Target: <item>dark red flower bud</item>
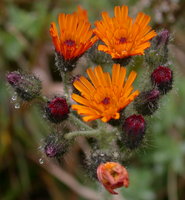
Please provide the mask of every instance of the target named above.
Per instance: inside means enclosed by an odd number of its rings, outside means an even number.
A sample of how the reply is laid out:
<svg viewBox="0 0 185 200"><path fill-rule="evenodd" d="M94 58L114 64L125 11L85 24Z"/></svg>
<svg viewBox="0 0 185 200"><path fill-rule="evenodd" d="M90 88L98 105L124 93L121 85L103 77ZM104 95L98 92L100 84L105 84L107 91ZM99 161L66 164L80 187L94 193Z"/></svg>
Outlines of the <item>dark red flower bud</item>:
<svg viewBox="0 0 185 200"><path fill-rule="evenodd" d="M125 119L122 129L123 129L123 132L121 136L123 141L126 146L127 147L131 149L137 148L140 144L141 143L145 133L146 125L145 119L144 119L142 115L135 115L135 114Z"/></svg>
<svg viewBox="0 0 185 200"><path fill-rule="evenodd" d="M134 103L135 108L139 114L146 115L152 115L158 108L158 103L160 95L160 94L159 90L155 89L152 90L143 92L142 91L136 99Z"/></svg>
<svg viewBox="0 0 185 200"><path fill-rule="evenodd" d="M52 158L53 157L58 157L63 155L68 149L68 145L69 147L68 141L64 140L66 139L64 138L59 134L52 134L46 137L45 142L43 150L46 155L47 156Z"/></svg>
<svg viewBox="0 0 185 200"><path fill-rule="evenodd" d="M69 111L69 107L65 98L61 97L55 97L55 98L48 102L46 108L45 107L46 113L46 115L49 120L54 123L59 123L68 117Z"/></svg>
<svg viewBox="0 0 185 200"><path fill-rule="evenodd" d="M41 87L41 82L37 77L32 74L24 73L16 71L8 73L6 77L8 82L14 89L20 98L21 98L26 101L30 101L35 98L39 96L40 95Z"/></svg>
<svg viewBox="0 0 185 200"><path fill-rule="evenodd" d="M100 183L102 183L105 188L112 194L119 194L113 190L121 187L128 187L129 185L129 180L128 173L125 167L116 162L105 162L107 163L100 164L97 169L97 176Z"/></svg>
<svg viewBox="0 0 185 200"><path fill-rule="evenodd" d="M165 94L172 89L173 75L173 73L171 69L167 67L163 66L160 66L156 68L153 72L151 76L151 80L153 85L155 86L160 90L161 94Z"/></svg>
<svg viewBox="0 0 185 200"><path fill-rule="evenodd" d="M167 45L169 41L170 34L168 30L166 29L164 30L161 31L161 33L160 31L156 37L156 46L159 47L162 45Z"/></svg>

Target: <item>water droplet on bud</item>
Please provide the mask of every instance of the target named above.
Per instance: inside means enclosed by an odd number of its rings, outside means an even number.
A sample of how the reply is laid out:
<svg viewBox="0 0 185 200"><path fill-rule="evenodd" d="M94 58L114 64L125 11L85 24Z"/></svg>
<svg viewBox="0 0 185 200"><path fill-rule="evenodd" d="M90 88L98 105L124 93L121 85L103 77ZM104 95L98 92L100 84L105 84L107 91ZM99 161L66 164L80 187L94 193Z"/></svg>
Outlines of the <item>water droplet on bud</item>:
<svg viewBox="0 0 185 200"><path fill-rule="evenodd" d="M16 108L14 109L19 109L20 108L20 104L18 103L16 103L14 107Z"/></svg>
<svg viewBox="0 0 185 200"><path fill-rule="evenodd" d="M39 161L40 164L42 165L44 162L43 158L40 158Z"/></svg>

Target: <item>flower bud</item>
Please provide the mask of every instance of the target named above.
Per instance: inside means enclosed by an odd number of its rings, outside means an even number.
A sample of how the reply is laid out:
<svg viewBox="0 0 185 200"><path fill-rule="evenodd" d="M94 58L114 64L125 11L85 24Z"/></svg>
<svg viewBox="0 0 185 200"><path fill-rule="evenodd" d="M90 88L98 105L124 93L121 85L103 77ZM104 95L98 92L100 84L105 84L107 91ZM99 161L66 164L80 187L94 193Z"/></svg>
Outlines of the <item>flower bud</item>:
<svg viewBox="0 0 185 200"><path fill-rule="evenodd" d="M138 147L141 143L143 139L145 133L146 125L145 119L144 119L142 115L135 115L135 114L125 119L122 129L123 129L123 132L121 136L123 142L127 148L134 149Z"/></svg>
<svg viewBox="0 0 185 200"><path fill-rule="evenodd" d="M168 44L170 35L168 30L166 29L162 30L161 33L160 31L156 37L156 48L160 48L160 46L165 45L166 46Z"/></svg>
<svg viewBox="0 0 185 200"><path fill-rule="evenodd" d="M98 50L98 46L101 44L105 44L100 40L99 40L89 49L88 54L88 56L91 60L93 62L96 64L101 65L109 63L113 62L112 61L111 56L108 54L102 51L100 51Z"/></svg>
<svg viewBox="0 0 185 200"><path fill-rule="evenodd" d="M12 72L8 73L6 77L8 82L14 89L17 93L19 97L26 101L30 101L40 95L41 87L41 81L35 76L31 74L22 73L17 71Z"/></svg>
<svg viewBox="0 0 185 200"><path fill-rule="evenodd" d="M69 113L69 107L65 98L61 97L57 97L53 98L51 101L50 100L47 104L45 108L46 114L46 115L48 119L49 120L54 123L59 123L67 118Z"/></svg>
<svg viewBox="0 0 185 200"><path fill-rule="evenodd" d="M160 94L159 90L155 89L152 90L143 92L142 91L136 99L134 103L135 108L139 114L146 115L152 115L158 108L158 103L160 95Z"/></svg>
<svg viewBox="0 0 185 200"><path fill-rule="evenodd" d="M173 75L173 73L171 69L167 67L163 66L160 66L156 68L153 72L151 76L151 79L153 86L157 87L161 93L161 94L165 94L172 89Z"/></svg>
<svg viewBox="0 0 185 200"><path fill-rule="evenodd" d="M160 65L164 65L168 60L168 47L169 39L170 35L168 30L162 30L162 31L158 33L158 35L154 38L152 40L152 46L147 50L145 55L146 61L150 66L151 67L155 68Z"/></svg>
<svg viewBox="0 0 185 200"><path fill-rule="evenodd" d="M113 190L121 187L128 187L129 185L129 180L128 173L125 167L116 162L105 162L107 163L100 164L97 169L97 176L100 183L102 183L105 188L112 194L119 194Z"/></svg>
<svg viewBox="0 0 185 200"><path fill-rule="evenodd" d="M45 140L44 149L43 148L45 155L46 153L46 156L51 158L53 157L57 157L61 156L67 151L68 147L69 146L68 141L64 140L66 139L64 138L58 134L52 134L48 136Z"/></svg>

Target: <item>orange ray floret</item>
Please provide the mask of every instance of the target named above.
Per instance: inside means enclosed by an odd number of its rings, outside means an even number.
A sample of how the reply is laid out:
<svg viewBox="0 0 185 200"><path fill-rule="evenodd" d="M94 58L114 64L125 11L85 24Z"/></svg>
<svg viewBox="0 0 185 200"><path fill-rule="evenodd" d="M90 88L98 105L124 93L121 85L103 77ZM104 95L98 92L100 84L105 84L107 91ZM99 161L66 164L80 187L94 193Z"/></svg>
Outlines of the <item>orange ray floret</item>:
<svg viewBox="0 0 185 200"><path fill-rule="evenodd" d="M58 18L60 34L59 34L55 23L53 22L51 23L50 32L55 49L65 60L69 60L80 57L83 53L87 50L96 42L98 38L96 36L92 37L93 33L90 23L88 21L87 16L87 12L80 7L79 6L77 12L71 14L65 14L63 13L59 14L59 18Z"/></svg>
<svg viewBox="0 0 185 200"><path fill-rule="evenodd" d="M128 16L128 7L123 5L122 7L118 6L114 7L114 17L110 17L107 12L102 12L102 20L95 22L95 27L94 32L106 45L99 45L98 48L101 51L103 51L111 55L113 59L119 59L129 57L135 55L143 55L146 48L150 47L150 43L149 40L156 36L156 32L150 29L152 28L148 24L150 21L150 16L143 13L138 13L138 14L135 20Z"/></svg>
<svg viewBox="0 0 185 200"><path fill-rule="evenodd" d="M134 71L131 72L127 80L125 80L126 74L126 68L122 67L118 64L114 64L112 70L112 78L108 72L103 72L101 66L94 67L94 72L91 68L87 69L87 73L90 79L90 81L86 78L82 76L77 80L73 84L76 89L80 91L81 96L73 93L72 95L72 99L82 105L72 105L72 109L77 111L79 114L84 116L82 120L87 121L95 120L100 118L104 122L108 122L111 118L115 119L119 119L120 117L119 111L124 108L135 99L139 95L139 91L132 92L133 89L132 84L138 74Z"/></svg>

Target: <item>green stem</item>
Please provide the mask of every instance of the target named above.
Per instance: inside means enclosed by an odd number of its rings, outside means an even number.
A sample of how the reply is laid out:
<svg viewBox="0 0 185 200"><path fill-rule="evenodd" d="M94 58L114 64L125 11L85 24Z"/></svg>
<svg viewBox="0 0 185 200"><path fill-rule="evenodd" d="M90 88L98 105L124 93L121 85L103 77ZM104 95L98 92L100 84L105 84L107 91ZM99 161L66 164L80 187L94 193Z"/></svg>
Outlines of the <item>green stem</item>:
<svg viewBox="0 0 185 200"><path fill-rule="evenodd" d="M66 136L65 135L66 139L71 139L78 136L83 136L87 137L98 136L100 133L101 135L101 130L99 129L93 129L95 130L83 131L77 131L69 132Z"/></svg>
<svg viewBox="0 0 185 200"><path fill-rule="evenodd" d="M77 125L81 128L87 130L93 130L93 128L92 128L86 124L74 115L75 114L70 113L69 116L69 120L73 123Z"/></svg>
<svg viewBox="0 0 185 200"><path fill-rule="evenodd" d="M70 103L70 95L69 94L68 85L69 73L65 72L61 72L61 75L63 83L64 93L66 97L68 103Z"/></svg>

